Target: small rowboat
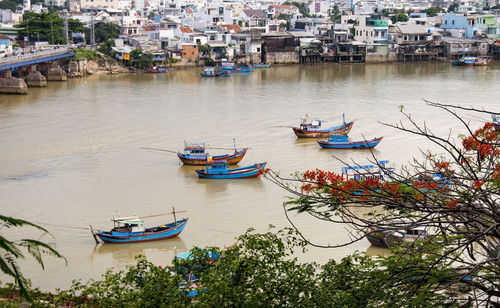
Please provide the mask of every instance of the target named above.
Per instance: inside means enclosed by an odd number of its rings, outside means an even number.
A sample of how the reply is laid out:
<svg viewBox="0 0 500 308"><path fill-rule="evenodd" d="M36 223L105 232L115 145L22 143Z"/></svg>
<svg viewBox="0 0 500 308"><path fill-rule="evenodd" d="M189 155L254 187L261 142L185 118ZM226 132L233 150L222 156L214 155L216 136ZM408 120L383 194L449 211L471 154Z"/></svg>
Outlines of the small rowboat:
<svg viewBox="0 0 500 308"><path fill-rule="evenodd" d="M365 231L366 237L371 244L375 246L387 248L391 247L400 246L405 243L411 243L417 240L421 240L429 237L428 228L424 225L414 223L410 221L400 219L387 222L393 224L393 226L385 228L383 227L371 226Z"/></svg>
<svg viewBox="0 0 500 308"><path fill-rule="evenodd" d="M262 174L264 169L266 165L266 162L262 163L257 163L253 165L239 168L228 169L226 161L222 160L216 160L212 161L208 161L206 165L206 169L197 169L196 172L200 178L215 179L233 179L250 178L257 177Z"/></svg>
<svg viewBox="0 0 500 308"><path fill-rule="evenodd" d="M210 156L210 154L206 152L206 146L204 142L198 143L189 143L185 142L184 153L177 153L178 156L182 163L188 165L206 165L207 161ZM242 160L248 149L249 148L245 148L238 150L235 147L234 153L212 156L212 160L225 160L229 165L233 165L238 163Z"/></svg>
<svg viewBox="0 0 500 308"><path fill-rule="evenodd" d="M345 122L345 118L343 115L343 123L338 126L334 126L327 128L322 128L322 121L314 118L310 118L306 116L306 118L303 118L299 127L291 127L298 138L323 138L329 135L344 135L348 134L354 125L354 121L347 123Z"/></svg>
<svg viewBox="0 0 500 308"><path fill-rule="evenodd" d="M256 68L268 68L272 65L268 63L256 63L251 67Z"/></svg>
<svg viewBox="0 0 500 308"><path fill-rule="evenodd" d="M145 228L144 223L142 218L138 216L132 216L130 217L119 217L113 218L114 228L109 231L102 231L100 230L94 231L90 225L89 227L97 243L99 243L98 239L106 243L128 243L161 240L176 237L182 232L187 223L188 219L186 218L176 221L174 217L174 222L150 228Z"/></svg>
<svg viewBox="0 0 500 308"><path fill-rule="evenodd" d="M344 149L364 149L373 148L380 143L383 138L384 137L380 137L369 140L359 141L350 141L346 135L329 135L327 141L317 141L319 145L323 148Z"/></svg>
<svg viewBox="0 0 500 308"><path fill-rule="evenodd" d="M200 73L200 76L203 77L230 77L230 75L229 71L225 71L223 72L216 68L210 67L212 68L206 68L204 69L204 73Z"/></svg>

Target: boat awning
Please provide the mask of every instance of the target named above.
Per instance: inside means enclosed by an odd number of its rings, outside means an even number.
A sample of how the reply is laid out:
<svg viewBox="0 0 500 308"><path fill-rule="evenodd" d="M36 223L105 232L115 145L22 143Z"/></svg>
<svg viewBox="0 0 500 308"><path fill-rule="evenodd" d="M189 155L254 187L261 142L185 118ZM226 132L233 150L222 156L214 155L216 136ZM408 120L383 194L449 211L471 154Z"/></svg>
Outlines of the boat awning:
<svg viewBox="0 0 500 308"><path fill-rule="evenodd" d="M116 217L112 219L112 221L120 223L129 224L143 224L143 220L137 216L133 216L131 217Z"/></svg>

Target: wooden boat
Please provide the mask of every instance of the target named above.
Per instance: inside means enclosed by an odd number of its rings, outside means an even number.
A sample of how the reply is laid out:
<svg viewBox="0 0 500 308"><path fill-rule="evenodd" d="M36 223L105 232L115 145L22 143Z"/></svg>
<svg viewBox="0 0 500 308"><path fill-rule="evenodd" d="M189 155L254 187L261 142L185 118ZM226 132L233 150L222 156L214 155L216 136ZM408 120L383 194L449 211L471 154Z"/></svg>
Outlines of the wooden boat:
<svg viewBox="0 0 500 308"><path fill-rule="evenodd" d="M389 160L382 160L377 162L379 164L362 165L350 166L342 167L342 174L347 180L356 181L361 181L367 179L378 179L384 181L392 181L395 168L393 165L389 165Z"/></svg>
<svg viewBox="0 0 500 308"><path fill-rule="evenodd" d="M480 57L470 56L462 56L461 58L457 60L452 62L452 65L459 66L486 66L490 64L494 60L490 57L484 56Z"/></svg>
<svg viewBox="0 0 500 308"><path fill-rule="evenodd" d="M492 115L492 121L494 125L496 130L498 130L500 127L500 120L496 115Z"/></svg>
<svg viewBox="0 0 500 308"><path fill-rule="evenodd" d="M236 64L234 67L233 72L250 72L252 71L252 67L250 65L243 63L241 64Z"/></svg>
<svg viewBox="0 0 500 308"><path fill-rule="evenodd" d="M475 62L474 65L475 66L486 66L493 62L493 58L492 57L488 57L485 56L481 57L477 57Z"/></svg>
<svg viewBox="0 0 500 308"><path fill-rule="evenodd" d="M196 172L200 178L215 179L236 179L257 177L262 174L264 169L266 165L266 162L262 163L257 163L253 165L239 168L228 169L226 161L222 160L215 160L211 161L207 161L206 169L197 169Z"/></svg>
<svg viewBox="0 0 500 308"><path fill-rule="evenodd" d="M248 148L245 148L238 150L235 146L234 153L214 156L210 156L206 151L206 146L204 142L198 143L192 143L185 142L184 153L177 152L177 154L182 163L188 165L205 165L209 157L213 160L225 160L228 165L233 165L238 163L241 161L248 150Z"/></svg>
<svg viewBox="0 0 500 308"><path fill-rule="evenodd" d="M373 148L380 143L383 138L384 137L380 137L369 140L357 141L350 141L347 135L329 135L326 141L320 140L322 141L317 141L319 145L323 148L344 149L366 149Z"/></svg>
<svg viewBox="0 0 500 308"><path fill-rule="evenodd" d="M184 218L176 221L174 213L174 222L154 227L148 228L144 227L143 217L136 216L126 217L116 217L112 219L114 226L114 228L109 231L103 231L99 230L95 231L89 226L92 234L97 244L100 240L105 243L129 243L161 240L175 237L179 235L183 230L187 223L188 219Z"/></svg>
<svg viewBox="0 0 500 308"><path fill-rule="evenodd" d="M348 134L354 125L354 121L347 123L345 122L345 118L343 115L343 124L338 126L334 126L327 128L322 129L322 121L318 119L306 117L307 118L302 118L301 123L299 127L291 127L298 138L315 138L326 137L329 135L343 135Z"/></svg>
<svg viewBox="0 0 500 308"><path fill-rule="evenodd" d="M150 73L167 73L168 71L169 70L165 67L161 66L155 66L145 72Z"/></svg>
<svg viewBox="0 0 500 308"><path fill-rule="evenodd" d="M268 63L256 63L251 66L255 69L256 68L268 68L272 65Z"/></svg>
<svg viewBox="0 0 500 308"><path fill-rule="evenodd" d="M417 240L425 239L429 237L428 228L424 225L413 222L409 220L397 219L388 222L388 224L393 226L385 228L383 227L371 226L365 231L366 237L371 244L375 246L387 248L404 245L404 243L411 243Z"/></svg>
<svg viewBox="0 0 500 308"><path fill-rule="evenodd" d="M200 76L203 77L230 77L230 75L229 71L223 71L225 72L220 71L220 69L214 67L210 67L208 68L204 68L204 73L200 73Z"/></svg>

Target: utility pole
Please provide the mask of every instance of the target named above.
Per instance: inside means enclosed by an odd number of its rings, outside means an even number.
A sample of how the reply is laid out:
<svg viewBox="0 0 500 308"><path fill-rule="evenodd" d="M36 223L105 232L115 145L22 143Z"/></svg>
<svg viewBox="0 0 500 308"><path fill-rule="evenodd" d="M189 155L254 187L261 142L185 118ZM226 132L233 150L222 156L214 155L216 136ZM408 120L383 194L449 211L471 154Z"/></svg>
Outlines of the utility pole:
<svg viewBox="0 0 500 308"><path fill-rule="evenodd" d="M53 22L52 17L50 21L51 27L51 44L54 45L54 41L53 28Z"/></svg>
<svg viewBox="0 0 500 308"><path fill-rule="evenodd" d="M27 37L28 47L29 45L29 19L26 19L27 25Z"/></svg>
<svg viewBox="0 0 500 308"><path fill-rule="evenodd" d="M90 37L90 42L91 50L94 50L95 42L95 37L94 20L94 14L93 12L91 16L91 20Z"/></svg>
<svg viewBox="0 0 500 308"><path fill-rule="evenodd" d="M65 41L65 45L68 45L69 43L68 26L68 14L66 10L63 11L64 17L64 29Z"/></svg>

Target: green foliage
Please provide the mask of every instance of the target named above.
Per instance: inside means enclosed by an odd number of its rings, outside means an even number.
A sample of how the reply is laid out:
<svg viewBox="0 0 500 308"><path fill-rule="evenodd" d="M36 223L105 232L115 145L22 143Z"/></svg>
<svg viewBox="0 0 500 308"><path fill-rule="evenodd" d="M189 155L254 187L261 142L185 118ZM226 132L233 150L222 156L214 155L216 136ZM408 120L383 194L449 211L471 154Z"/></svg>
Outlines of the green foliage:
<svg viewBox="0 0 500 308"><path fill-rule="evenodd" d="M22 5L23 4L23 0L2 0L4 1L0 1L0 9L8 9L12 11L15 11L18 5Z"/></svg>
<svg viewBox="0 0 500 308"><path fill-rule="evenodd" d="M496 5L490 8L492 9L496 9L496 10L500 9L500 4Z"/></svg>
<svg viewBox="0 0 500 308"><path fill-rule="evenodd" d="M91 60L95 60L102 57L96 52L96 51L88 49L80 48L78 48L73 50L75 54L75 58L78 59L83 59L83 58Z"/></svg>
<svg viewBox="0 0 500 308"><path fill-rule="evenodd" d="M209 45L207 44L204 45L198 44L199 55L200 53L203 56L209 56L210 54L211 49Z"/></svg>
<svg viewBox="0 0 500 308"><path fill-rule="evenodd" d="M459 4L457 3L452 3L448 8L448 12L453 12L457 10L459 6Z"/></svg>
<svg viewBox="0 0 500 308"><path fill-rule="evenodd" d="M211 247L205 249L195 248L191 251L191 257L183 260L175 259L171 265L163 268L150 263L143 257L138 258L137 264L122 271L115 272L108 270L101 279L84 284L75 280L71 288L44 299L52 306L65 306L69 304L85 307L382 307L427 307L431 301L438 304L455 304L446 295L433 292L417 292L409 294L424 275L422 271L414 269L413 265L438 261L436 254L429 258L425 249L412 260L401 254L373 259L361 254L345 257L339 262L332 260L321 266L315 263L302 263L297 260L297 253L305 251L306 244L295 230L287 229L259 234L249 230L238 238L236 244L226 249ZM445 271L438 270L425 278L430 285L449 279ZM198 295L194 297L185 296L192 290L197 290Z"/></svg>
<svg viewBox="0 0 500 308"><path fill-rule="evenodd" d="M216 64L214 60L210 58L205 58L204 61L204 65L207 66L215 66L215 64Z"/></svg>
<svg viewBox="0 0 500 308"><path fill-rule="evenodd" d="M17 261L25 257L25 251L29 253L39 264L44 269L43 255L49 255L64 259L65 258L54 249L54 245L46 243L40 240L28 239L23 239L12 241L0 235L0 270L7 275L13 277L19 289L20 294L27 299L31 299L28 292L29 284L22 274ZM4 228L8 229L12 228L31 227L46 234L49 234L47 230L40 226L21 219L0 215L0 230Z"/></svg>
<svg viewBox="0 0 500 308"><path fill-rule="evenodd" d="M409 18L407 14L403 13L399 13L391 17L391 20L393 24L397 23L398 22L405 22L409 20Z"/></svg>
<svg viewBox="0 0 500 308"><path fill-rule="evenodd" d="M431 7L424 10L424 11L428 17L433 17L437 16L441 11L442 13L442 9L438 7Z"/></svg>
<svg viewBox="0 0 500 308"><path fill-rule="evenodd" d="M286 20L286 21L290 20L290 15L285 14L281 14L276 18L279 20Z"/></svg>
<svg viewBox="0 0 500 308"><path fill-rule="evenodd" d="M21 28L19 32L20 39L28 35L31 42L39 37L40 40L47 41L51 44L65 44L64 37L64 20L55 13L43 13L39 14L32 12L26 12L23 16L23 22L15 26ZM72 19L68 19L68 34L70 38L72 33L89 32L80 21Z"/></svg>
<svg viewBox="0 0 500 308"><path fill-rule="evenodd" d="M130 54L130 61L128 62L131 67L138 69L147 69L152 67L153 65L153 56L150 52L143 53L141 49L134 49Z"/></svg>
<svg viewBox="0 0 500 308"><path fill-rule="evenodd" d="M341 13L338 6L336 5L335 4L333 8L328 11L331 20L335 23L341 23Z"/></svg>
<svg viewBox="0 0 500 308"><path fill-rule="evenodd" d="M114 57L114 52L111 47L115 47L114 41L112 40L106 40L105 42L98 47L98 51L107 55Z"/></svg>
<svg viewBox="0 0 500 308"><path fill-rule="evenodd" d="M94 26L95 35L95 39L96 43L103 43L107 41L112 38L118 38L120 34L120 29L119 25L112 23L99 23Z"/></svg>
<svg viewBox="0 0 500 308"><path fill-rule="evenodd" d="M295 5L299 10L299 11L303 16L304 17L311 17L311 15L309 13L309 9L307 5L308 4L303 3L286 1L286 2L283 3L283 5Z"/></svg>

